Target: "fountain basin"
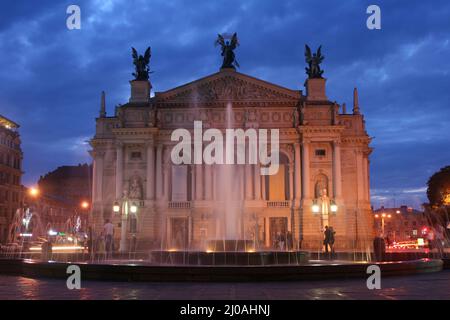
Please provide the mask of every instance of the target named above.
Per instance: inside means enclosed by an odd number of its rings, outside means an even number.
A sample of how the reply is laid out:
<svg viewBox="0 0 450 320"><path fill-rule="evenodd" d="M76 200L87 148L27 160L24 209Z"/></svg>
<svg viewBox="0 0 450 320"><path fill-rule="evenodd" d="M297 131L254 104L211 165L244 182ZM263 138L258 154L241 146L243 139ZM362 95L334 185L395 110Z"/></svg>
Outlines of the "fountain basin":
<svg viewBox="0 0 450 320"><path fill-rule="evenodd" d="M383 277L388 276L408 275L420 273L441 271L443 267L443 260L424 259L409 261L405 261L370 263L342 262L337 261L322 263L318 262L301 265L241 266L160 266L150 265L137 261L127 261L101 264L69 262L65 263L57 262L43 262L32 260L0 260L0 274L11 274L37 278L41 277L67 279L68 275L66 272L69 265L77 265L81 268L82 280L123 281L173 282L188 281L217 281L222 282L233 281L283 281L316 280L355 278L367 278L367 266L375 264L380 267Z"/></svg>
<svg viewBox="0 0 450 320"><path fill-rule="evenodd" d="M232 252L228 251L212 252L172 251L152 251L149 255L149 262L153 264L172 265L189 265L212 266L219 266L223 265L236 266L285 265L296 265L309 263L309 253L304 251L268 251Z"/></svg>
<svg viewBox="0 0 450 320"><path fill-rule="evenodd" d="M240 252L244 251L255 250L255 245L253 240L209 240L207 246L208 250L210 250L216 252L224 251L225 252Z"/></svg>

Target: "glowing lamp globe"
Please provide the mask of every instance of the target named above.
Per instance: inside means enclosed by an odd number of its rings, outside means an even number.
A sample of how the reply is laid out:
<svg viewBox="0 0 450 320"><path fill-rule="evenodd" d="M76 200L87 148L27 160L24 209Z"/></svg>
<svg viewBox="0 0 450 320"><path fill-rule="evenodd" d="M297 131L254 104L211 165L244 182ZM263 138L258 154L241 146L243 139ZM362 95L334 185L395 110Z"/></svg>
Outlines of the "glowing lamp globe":
<svg viewBox="0 0 450 320"><path fill-rule="evenodd" d="M332 213L336 213L338 211L338 207L337 205L333 203L332 205L331 203L330 209Z"/></svg>
<svg viewBox="0 0 450 320"><path fill-rule="evenodd" d="M319 205L317 204L313 204L312 207L312 212L315 213L319 213L320 209Z"/></svg>
<svg viewBox="0 0 450 320"><path fill-rule="evenodd" d="M117 214L117 212L118 214L120 210L120 206L116 201L113 206L113 212Z"/></svg>

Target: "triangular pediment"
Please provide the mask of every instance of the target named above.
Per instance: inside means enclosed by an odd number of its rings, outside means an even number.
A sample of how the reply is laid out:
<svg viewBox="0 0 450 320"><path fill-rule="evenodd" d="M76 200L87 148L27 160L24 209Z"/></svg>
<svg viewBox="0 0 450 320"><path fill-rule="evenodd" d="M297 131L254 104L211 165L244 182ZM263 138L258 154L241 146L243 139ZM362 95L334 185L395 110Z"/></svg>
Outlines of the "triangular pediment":
<svg viewBox="0 0 450 320"><path fill-rule="evenodd" d="M212 103L241 102L289 102L294 103L298 102L301 97L301 91L291 90L247 75L231 70L222 70L222 71L164 92L158 92L155 97L157 103L195 104Z"/></svg>

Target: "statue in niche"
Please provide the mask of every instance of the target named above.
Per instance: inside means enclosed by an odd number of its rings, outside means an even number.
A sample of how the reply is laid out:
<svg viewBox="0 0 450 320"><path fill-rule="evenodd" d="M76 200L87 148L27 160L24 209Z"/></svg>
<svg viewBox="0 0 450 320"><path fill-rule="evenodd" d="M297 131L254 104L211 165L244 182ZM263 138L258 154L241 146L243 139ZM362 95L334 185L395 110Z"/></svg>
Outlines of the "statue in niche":
<svg viewBox="0 0 450 320"><path fill-rule="evenodd" d="M302 103L299 108L300 108L300 117L299 122L300 120L300 125L306 125L307 123L307 121L305 119L305 105L306 104Z"/></svg>
<svg viewBox="0 0 450 320"><path fill-rule="evenodd" d="M293 126L296 127L299 125L300 120L300 116L299 111L297 107L295 107L293 113Z"/></svg>
<svg viewBox="0 0 450 320"><path fill-rule="evenodd" d="M156 111L155 107L152 107L152 108L149 112L148 126L150 127L154 127L155 126L156 118Z"/></svg>
<svg viewBox="0 0 450 320"><path fill-rule="evenodd" d="M158 109L156 111L156 118L155 123L156 121L156 127L160 128L162 124L162 111Z"/></svg>
<svg viewBox="0 0 450 320"><path fill-rule="evenodd" d="M131 199L136 199L141 200L142 198L142 186L140 177L136 174L130 179L129 185L129 189L128 191L130 200Z"/></svg>
<svg viewBox="0 0 450 320"><path fill-rule="evenodd" d="M326 176L322 174L318 176L315 186L315 198L319 198L324 196L328 196L328 180Z"/></svg>

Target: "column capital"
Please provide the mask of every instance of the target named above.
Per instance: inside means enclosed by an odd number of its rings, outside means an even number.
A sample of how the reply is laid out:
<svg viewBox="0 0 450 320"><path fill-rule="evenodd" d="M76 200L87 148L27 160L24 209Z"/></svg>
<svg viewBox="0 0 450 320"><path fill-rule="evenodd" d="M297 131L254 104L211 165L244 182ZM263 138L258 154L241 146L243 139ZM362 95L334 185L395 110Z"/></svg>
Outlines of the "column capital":
<svg viewBox="0 0 450 320"><path fill-rule="evenodd" d="M90 154L92 158L97 159L95 158L100 158L104 157L104 156L106 152L103 150L90 150L89 153Z"/></svg>
<svg viewBox="0 0 450 320"><path fill-rule="evenodd" d="M311 143L312 141L312 139L308 137L309 138L303 137L305 138L302 138L301 144L303 145L307 145Z"/></svg>
<svg viewBox="0 0 450 320"><path fill-rule="evenodd" d="M156 146L155 145L153 139L150 139L145 142L145 147L147 148Z"/></svg>
<svg viewBox="0 0 450 320"><path fill-rule="evenodd" d="M115 141L114 145L115 145L116 148L120 148L124 146L124 142L120 141Z"/></svg>

